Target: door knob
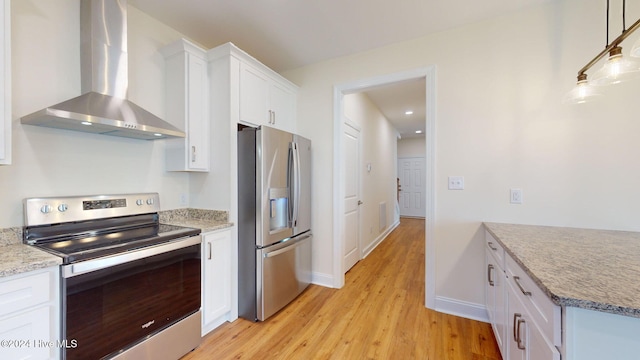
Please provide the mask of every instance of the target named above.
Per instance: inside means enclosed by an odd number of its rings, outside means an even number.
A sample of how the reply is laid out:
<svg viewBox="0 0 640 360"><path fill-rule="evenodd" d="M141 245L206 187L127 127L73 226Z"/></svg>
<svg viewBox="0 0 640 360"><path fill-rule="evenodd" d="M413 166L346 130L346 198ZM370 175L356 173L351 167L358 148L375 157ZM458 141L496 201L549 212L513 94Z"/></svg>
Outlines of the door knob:
<svg viewBox="0 0 640 360"><path fill-rule="evenodd" d="M362 205L364 203L360 200L358 200L358 205Z"/></svg>

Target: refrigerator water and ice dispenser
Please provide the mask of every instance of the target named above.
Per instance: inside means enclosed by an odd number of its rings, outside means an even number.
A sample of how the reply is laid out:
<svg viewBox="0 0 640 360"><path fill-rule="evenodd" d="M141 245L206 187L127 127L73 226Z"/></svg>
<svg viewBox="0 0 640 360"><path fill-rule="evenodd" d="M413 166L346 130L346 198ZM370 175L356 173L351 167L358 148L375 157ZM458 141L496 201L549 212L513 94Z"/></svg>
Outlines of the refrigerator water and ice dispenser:
<svg viewBox="0 0 640 360"><path fill-rule="evenodd" d="M270 235L284 229L289 228L288 219L288 194L289 192L287 188L270 188L269 191Z"/></svg>

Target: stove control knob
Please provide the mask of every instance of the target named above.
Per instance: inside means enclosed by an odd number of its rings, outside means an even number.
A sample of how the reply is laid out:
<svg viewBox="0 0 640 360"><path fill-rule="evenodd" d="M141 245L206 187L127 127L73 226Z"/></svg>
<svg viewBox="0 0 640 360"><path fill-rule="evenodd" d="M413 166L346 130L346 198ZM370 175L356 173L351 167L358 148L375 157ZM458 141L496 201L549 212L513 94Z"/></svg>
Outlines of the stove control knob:
<svg viewBox="0 0 640 360"><path fill-rule="evenodd" d="M153 198L148 198L150 199L146 199L148 200L146 201L148 205L153 205L154 203L154 202Z"/></svg>
<svg viewBox="0 0 640 360"><path fill-rule="evenodd" d="M136 199L136 203L138 206L142 206L144 203L144 201L142 199L138 199L137 201Z"/></svg>
<svg viewBox="0 0 640 360"><path fill-rule="evenodd" d="M58 211L62 212L66 212L64 211L68 210L68 205L63 203L64 204L61 204L57 207Z"/></svg>
<svg viewBox="0 0 640 360"><path fill-rule="evenodd" d="M52 206L50 205L45 205L40 208L42 209L40 209L43 214L47 214L51 212L52 210Z"/></svg>

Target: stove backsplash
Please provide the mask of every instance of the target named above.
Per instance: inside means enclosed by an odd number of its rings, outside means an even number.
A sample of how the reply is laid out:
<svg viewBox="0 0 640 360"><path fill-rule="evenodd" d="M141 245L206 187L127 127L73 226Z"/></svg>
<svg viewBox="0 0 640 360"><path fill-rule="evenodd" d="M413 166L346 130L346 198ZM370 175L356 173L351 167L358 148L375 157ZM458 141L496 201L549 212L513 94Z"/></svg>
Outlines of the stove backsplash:
<svg viewBox="0 0 640 360"><path fill-rule="evenodd" d="M12 227L10 228L0 228L0 246L12 245L19 244L23 243L22 237L23 239L23 231L22 227Z"/></svg>
<svg viewBox="0 0 640 360"><path fill-rule="evenodd" d="M228 222L229 215L228 211L186 208L181 209L159 211L159 217L160 223L173 223L177 221L196 220L224 222Z"/></svg>

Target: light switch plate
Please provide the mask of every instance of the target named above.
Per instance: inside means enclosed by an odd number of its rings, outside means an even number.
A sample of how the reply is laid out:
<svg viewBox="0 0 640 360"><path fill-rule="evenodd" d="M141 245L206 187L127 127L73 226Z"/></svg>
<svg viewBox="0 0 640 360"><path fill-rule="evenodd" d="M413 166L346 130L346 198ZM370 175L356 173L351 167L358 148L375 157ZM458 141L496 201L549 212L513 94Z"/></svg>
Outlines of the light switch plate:
<svg viewBox="0 0 640 360"><path fill-rule="evenodd" d="M449 176L448 179L448 189L451 190L463 190L464 188L464 177L462 176Z"/></svg>

